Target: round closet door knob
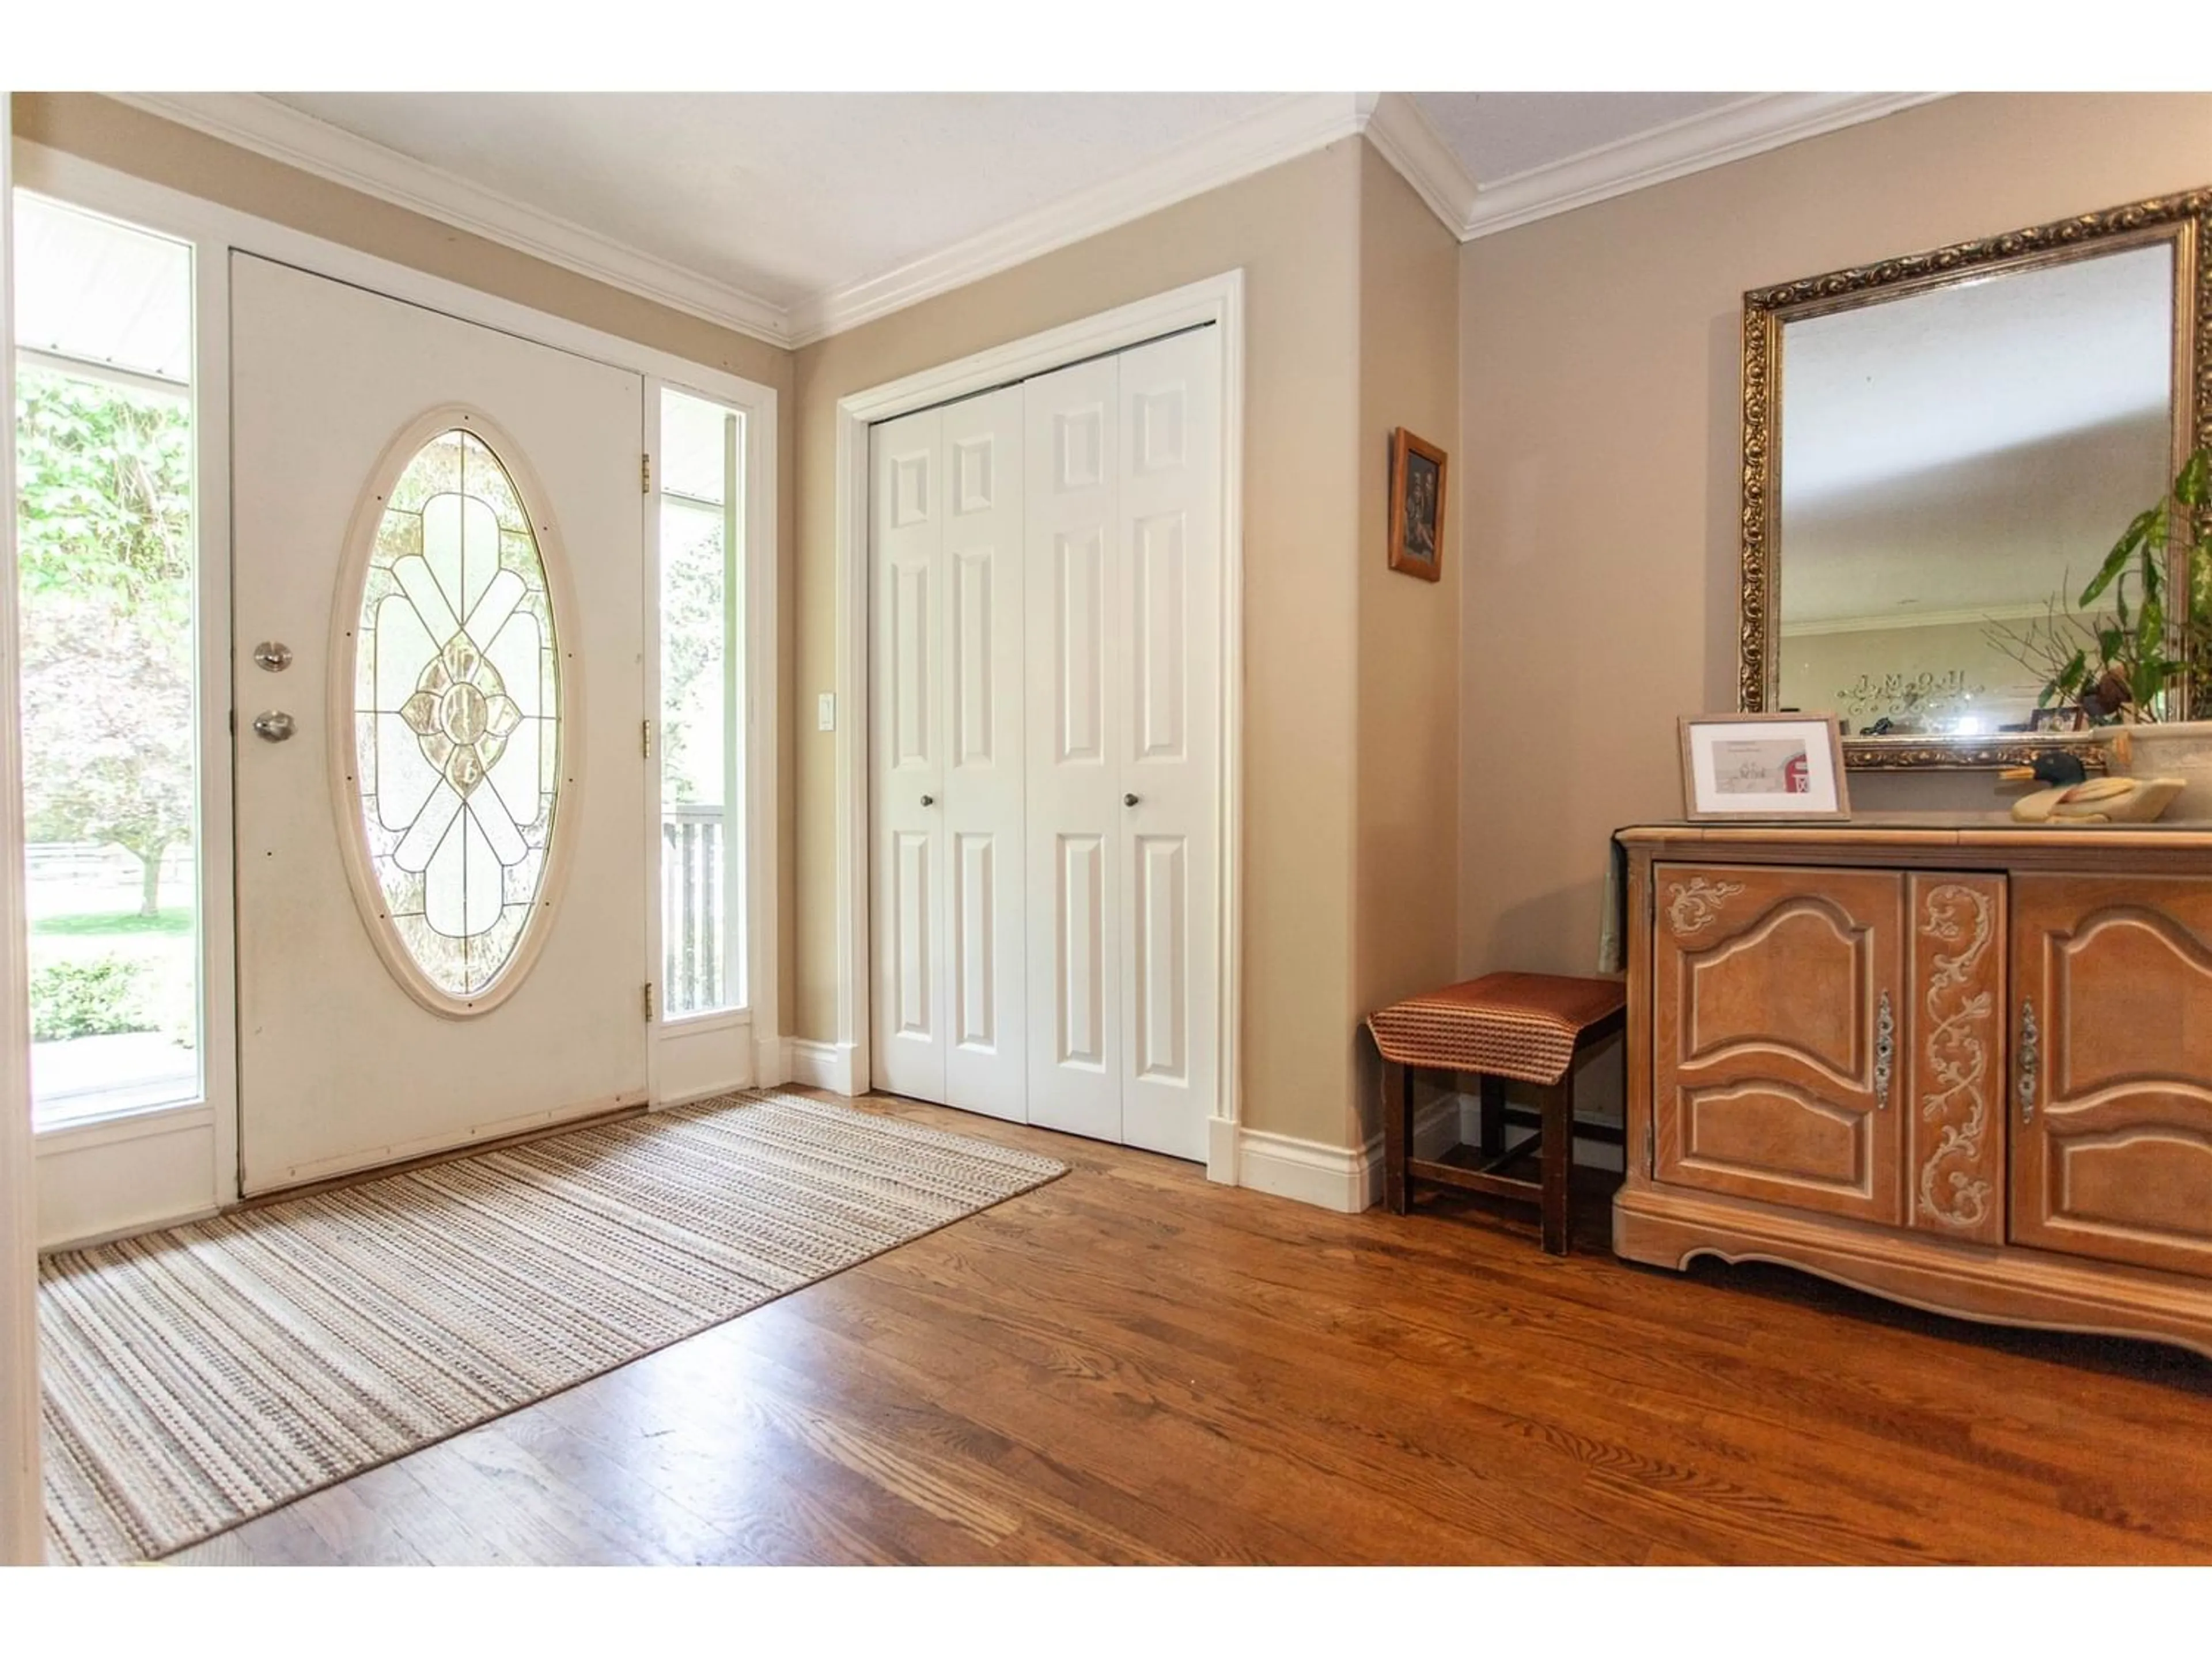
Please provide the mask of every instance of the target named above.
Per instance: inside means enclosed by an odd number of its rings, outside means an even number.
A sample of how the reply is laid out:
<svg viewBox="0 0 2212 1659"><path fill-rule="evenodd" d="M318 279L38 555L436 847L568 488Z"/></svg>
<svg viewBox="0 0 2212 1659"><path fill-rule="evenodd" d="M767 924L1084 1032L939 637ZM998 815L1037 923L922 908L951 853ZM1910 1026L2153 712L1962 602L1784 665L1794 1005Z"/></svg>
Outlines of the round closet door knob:
<svg viewBox="0 0 2212 1659"><path fill-rule="evenodd" d="M1139 797L1134 793L1125 793L1124 799L1124 805L1129 807L1134 807L1139 804Z"/></svg>
<svg viewBox="0 0 2212 1659"><path fill-rule="evenodd" d="M935 803L934 797L929 794L923 794L921 798L921 805L925 808L933 806Z"/></svg>

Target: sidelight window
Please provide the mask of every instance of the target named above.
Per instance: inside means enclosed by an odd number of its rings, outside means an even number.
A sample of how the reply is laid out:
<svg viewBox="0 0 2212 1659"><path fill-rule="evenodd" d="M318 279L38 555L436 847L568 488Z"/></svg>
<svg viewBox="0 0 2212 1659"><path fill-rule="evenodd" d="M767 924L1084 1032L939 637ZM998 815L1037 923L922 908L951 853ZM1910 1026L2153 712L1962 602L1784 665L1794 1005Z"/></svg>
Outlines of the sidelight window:
<svg viewBox="0 0 2212 1659"><path fill-rule="evenodd" d="M744 596L743 533L744 416L692 395L669 390L662 392L660 520L662 928L666 1013L676 1018L745 1006L744 931Z"/></svg>

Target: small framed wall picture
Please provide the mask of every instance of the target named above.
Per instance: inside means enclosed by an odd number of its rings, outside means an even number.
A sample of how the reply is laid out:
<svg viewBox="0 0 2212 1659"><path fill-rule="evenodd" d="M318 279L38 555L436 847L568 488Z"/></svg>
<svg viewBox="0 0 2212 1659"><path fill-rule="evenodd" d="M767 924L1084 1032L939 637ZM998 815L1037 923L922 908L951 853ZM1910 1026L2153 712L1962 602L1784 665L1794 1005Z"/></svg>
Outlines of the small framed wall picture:
<svg viewBox="0 0 2212 1659"><path fill-rule="evenodd" d="M1401 427L1394 431L1391 446L1389 543L1389 568L1435 581L1440 578L1445 520L1447 456L1444 452Z"/></svg>
<svg viewBox="0 0 2212 1659"><path fill-rule="evenodd" d="M1685 818L1693 821L1737 819L1845 819L1850 814L1838 718L1792 713L1686 717L1680 720Z"/></svg>

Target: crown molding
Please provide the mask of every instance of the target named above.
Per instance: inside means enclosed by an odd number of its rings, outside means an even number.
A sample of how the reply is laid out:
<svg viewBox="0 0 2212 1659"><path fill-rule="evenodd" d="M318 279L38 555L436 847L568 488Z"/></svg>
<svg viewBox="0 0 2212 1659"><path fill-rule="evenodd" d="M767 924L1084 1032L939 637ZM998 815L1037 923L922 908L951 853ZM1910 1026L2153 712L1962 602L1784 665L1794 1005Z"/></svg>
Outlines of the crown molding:
<svg viewBox="0 0 2212 1659"><path fill-rule="evenodd" d="M1479 187L1472 208L1458 227L1462 241L1474 239L1948 96L1943 93L1875 94L1800 93L1760 94Z"/></svg>
<svg viewBox="0 0 2212 1659"><path fill-rule="evenodd" d="M1371 102L1365 112L1364 131L1370 143L1395 167L1448 228L1462 240L1477 204L1478 186L1450 146L1439 136L1413 95L1400 93L1360 95Z"/></svg>
<svg viewBox="0 0 2212 1659"><path fill-rule="evenodd" d="M886 273L801 301L791 310L790 344L803 346L1042 256L1358 133L1366 125L1373 94L1292 94L1127 173L1071 195Z"/></svg>
<svg viewBox="0 0 2212 1659"><path fill-rule="evenodd" d="M112 93L106 94L121 102L625 291L778 346L790 344L784 309L757 295L642 252L601 234L331 125L258 93Z"/></svg>
<svg viewBox="0 0 2212 1659"><path fill-rule="evenodd" d="M118 101L653 301L787 349L806 345L1086 239L1345 138L1363 134L1462 242L1936 99L1947 94L1765 94L1486 185L1478 185L1410 94L1397 93L1293 94L1119 177L1077 192L887 272L804 297L787 308L340 130L260 94L245 93L108 93Z"/></svg>

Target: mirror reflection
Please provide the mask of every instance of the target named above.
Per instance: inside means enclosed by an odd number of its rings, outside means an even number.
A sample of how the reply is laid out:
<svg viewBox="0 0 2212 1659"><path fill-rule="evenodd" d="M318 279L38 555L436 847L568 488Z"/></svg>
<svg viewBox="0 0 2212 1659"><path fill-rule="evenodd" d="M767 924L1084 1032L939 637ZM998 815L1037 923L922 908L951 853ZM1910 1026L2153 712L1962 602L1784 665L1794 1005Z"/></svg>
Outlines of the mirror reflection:
<svg viewBox="0 0 2212 1659"><path fill-rule="evenodd" d="M2035 268L2002 270L1957 284L1787 320L1781 330L1778 708L1837 712L1848 735L1985 734L2069 725L2063 712L2037 710L2053 636L2098 623L2073 603L2131 516L2163 494L2172 468L2173 252L2161 242Z"/></svg>

